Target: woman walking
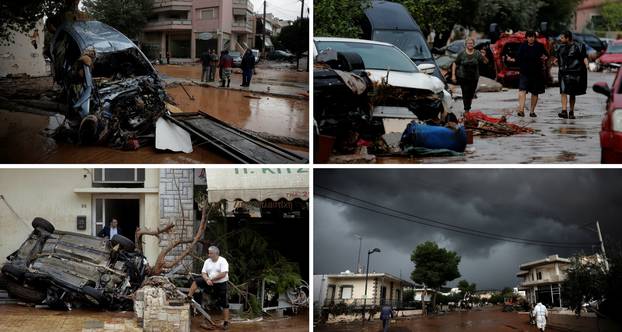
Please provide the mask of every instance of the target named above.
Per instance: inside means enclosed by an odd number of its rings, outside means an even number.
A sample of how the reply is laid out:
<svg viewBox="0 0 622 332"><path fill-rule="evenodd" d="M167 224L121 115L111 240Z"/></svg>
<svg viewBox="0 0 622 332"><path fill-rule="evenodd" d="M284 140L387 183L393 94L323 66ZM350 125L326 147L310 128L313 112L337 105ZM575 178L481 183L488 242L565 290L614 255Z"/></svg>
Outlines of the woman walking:
<svg viewBox="0 0 622 332"><path fill-rule="evenodd" d="M463 102L465 112L470 112L472 101L478 86L479 76L479 65L482 63L487 65L488 61L485 50L476 51L474 48L475 42L473 38L468 38L465 42L466 49L463 52L459 53L455 61L452 66L452 81L457 82L461 86Z"/></svg>

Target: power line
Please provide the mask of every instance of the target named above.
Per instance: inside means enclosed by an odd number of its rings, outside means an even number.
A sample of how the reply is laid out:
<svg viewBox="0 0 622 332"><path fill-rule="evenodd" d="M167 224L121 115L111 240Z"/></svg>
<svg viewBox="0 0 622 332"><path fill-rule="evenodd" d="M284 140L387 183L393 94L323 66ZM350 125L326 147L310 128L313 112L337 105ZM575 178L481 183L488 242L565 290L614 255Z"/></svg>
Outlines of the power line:
<svg viewBox="0 0 622 332"><path fill-rule="evenodd" d="M584 248L593 246L596 243L572 243L545 241L520 238L476 230L445 223L432 219L413 215L408 213L385 207L369 202L352 197L354 199L392 211L402 214L410 216L409 218L381 211L365 206L360 205L324 194L316 192L315 194L321 197L359 208L365 210L375 213L435 228L443 229L468 235L497 240L522 244L535 245L560 248ZM420 219L425 221L412 220L412 218ZM317 185L315 186L327 190ZM346 197L350 195L342 194Z"/></svg>

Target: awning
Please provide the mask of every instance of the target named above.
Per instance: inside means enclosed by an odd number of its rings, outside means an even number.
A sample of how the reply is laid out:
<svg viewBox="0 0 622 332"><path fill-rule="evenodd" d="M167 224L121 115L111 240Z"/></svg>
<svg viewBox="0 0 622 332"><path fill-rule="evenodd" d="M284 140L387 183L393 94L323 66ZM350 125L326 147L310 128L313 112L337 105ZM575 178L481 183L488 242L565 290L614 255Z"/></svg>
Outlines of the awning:
<svg viewBox="0 0 622 332"><path fill-rule="evenodd" d="M276 201L281 199L290 200L298 199L309 200L309 193L308 168L235 168L233 169L205 169L208 192L208 198L209 202L218 202L224 200L233 201L238 200L247 201L256 200L261 201L269 199Z"/></svg>

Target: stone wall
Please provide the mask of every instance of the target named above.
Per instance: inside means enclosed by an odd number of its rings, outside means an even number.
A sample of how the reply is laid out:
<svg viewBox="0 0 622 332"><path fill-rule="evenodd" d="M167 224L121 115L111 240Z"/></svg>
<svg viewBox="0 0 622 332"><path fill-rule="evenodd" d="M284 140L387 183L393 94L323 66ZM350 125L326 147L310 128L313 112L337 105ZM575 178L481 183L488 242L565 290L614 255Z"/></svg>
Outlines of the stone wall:
<svg viewBox="0 0 622 332"><path fill-rule="evenodd" d="M190 317L190 304L174 306L168 304L165 290L161 288L152 286L146 286L136 291L136 298L134 302L134 310L139 323L143 327L144 331L151 332L170 331L185 332L189 332L191 324Z"/></svg>
<svg viewBox="0 0 622 332"><path fill-rule="evenodd" d="M170 223L175 225L172 232L161 235L160 248L162 250L168 246L171 241L175 241L179 239L192 239L194 235L194 221L195 217L193 207L193 192L194 180L193 169L160 169L160 227L163 227ZM171 261L185 250L188 245L179 245L166 255L166 261ZM192 269L192 258L188 255L183 262L184 266ZM179 272L184 273L184 268Z"/></svg>

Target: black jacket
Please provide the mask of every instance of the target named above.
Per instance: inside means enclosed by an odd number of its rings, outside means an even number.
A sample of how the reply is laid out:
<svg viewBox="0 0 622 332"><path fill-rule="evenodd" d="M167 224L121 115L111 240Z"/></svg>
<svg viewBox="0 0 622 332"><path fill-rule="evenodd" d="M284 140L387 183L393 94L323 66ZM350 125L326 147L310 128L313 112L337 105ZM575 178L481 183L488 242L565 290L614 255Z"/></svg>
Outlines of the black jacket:
<svg viewBox="0 0 622 332"><path fill-rule="evenodd" d="M242 69L253 69L255 66L255 58L252 52L247 52L249 53L245 53L242 59L241 66Z"/></svg>
<svg viewBox="0 0 622 332"><path fill-rule="evenodd" d="M110 238L110 228L109 226L105 226L97 235L99 237L106 237ZM118 226L117 229L117 234L121 235L122 231Z"/></svg>

